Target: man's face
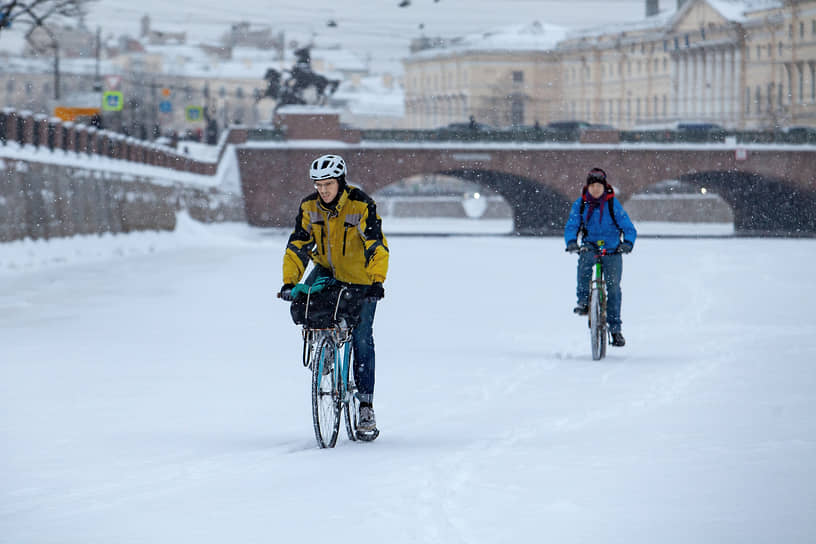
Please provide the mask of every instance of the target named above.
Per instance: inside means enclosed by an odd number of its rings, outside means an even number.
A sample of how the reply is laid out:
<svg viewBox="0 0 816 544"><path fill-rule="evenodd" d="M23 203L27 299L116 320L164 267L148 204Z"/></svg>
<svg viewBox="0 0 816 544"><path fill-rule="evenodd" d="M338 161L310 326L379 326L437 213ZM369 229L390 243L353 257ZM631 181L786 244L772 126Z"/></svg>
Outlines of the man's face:
<svg viewBox="0 0 816 544"><path fill-rule="evenodd" d="M323 180L315 181L314 186L323 202L328 204L336 197L339 189L338 181L335 177Z"/></svg>
<svg viewBox="0 0 816 544"><path fill-rule="evenodd" d="M599 198L603 195L605 188L604 184L599 182L592 182L588 187L588 191L590 195L594 198Z"/></svg>

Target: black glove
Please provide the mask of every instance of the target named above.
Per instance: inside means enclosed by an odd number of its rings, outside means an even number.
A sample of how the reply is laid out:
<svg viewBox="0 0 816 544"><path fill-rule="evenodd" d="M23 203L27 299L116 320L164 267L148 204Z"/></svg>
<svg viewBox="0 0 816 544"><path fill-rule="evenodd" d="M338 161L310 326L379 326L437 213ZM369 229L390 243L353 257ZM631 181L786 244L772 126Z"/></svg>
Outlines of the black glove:
<svg viewBox="0 0 816 544"><path fill-rule="evenodd" d="M287 283L282 286L278 294L278 297L286 301L292 301L293 299L291 292L294 286L294 284Z"/></svg>
<svg viewBox="0 0 816 544"><path fill-rule="evenodd" d="M633 244L627 241L622 241L618 247L618 251L623 254L627 254L631 252L633 249Z"/></svg>
<svg viewBox="0 0 816 544"><path fill-rule="evenodd" d="M376 301L384 298L384 290L383 286L381 282L375 282L368 287L365 298L371 301Z"/></svg>
<svg viewBox="0 0 816 544"><path fill-rule="evenodd" d="M565 250L565 251L571 253L576 253L580 251L580 248L576 240L572 240L567 243L567 246Z"/></svg>

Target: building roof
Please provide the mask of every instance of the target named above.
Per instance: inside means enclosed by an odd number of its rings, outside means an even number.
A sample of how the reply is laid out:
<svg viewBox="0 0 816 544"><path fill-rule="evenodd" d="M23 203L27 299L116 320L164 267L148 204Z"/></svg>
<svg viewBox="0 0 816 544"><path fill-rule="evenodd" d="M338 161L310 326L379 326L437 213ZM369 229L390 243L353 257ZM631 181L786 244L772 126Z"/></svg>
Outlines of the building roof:
<svg viewBox="0 0 816 544"><path fill-rule="evenodd" d="M453 40L445 46L422 50L408 57L412 60L428 59L469 52L514 51L550 51L555 49L557 43L565 37L567 30L562 27L534 21L526 24L510 26L487 32L469 35Z"/></svg>

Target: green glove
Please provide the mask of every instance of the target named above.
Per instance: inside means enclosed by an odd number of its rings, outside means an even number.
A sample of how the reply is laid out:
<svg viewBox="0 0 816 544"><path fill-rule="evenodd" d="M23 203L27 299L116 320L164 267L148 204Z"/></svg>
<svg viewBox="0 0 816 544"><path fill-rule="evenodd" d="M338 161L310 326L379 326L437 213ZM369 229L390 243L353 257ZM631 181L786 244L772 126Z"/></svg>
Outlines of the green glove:
<svg viewBox="0 0 816 544"><path fill-rule="evenodd" d="M296 284L291 291L292 298L296 298L301 294L306 294L311 292L313 294L318 292L329 285L333 282L333 278L326 276L318 278L312 285L301 283Z"/></svg>

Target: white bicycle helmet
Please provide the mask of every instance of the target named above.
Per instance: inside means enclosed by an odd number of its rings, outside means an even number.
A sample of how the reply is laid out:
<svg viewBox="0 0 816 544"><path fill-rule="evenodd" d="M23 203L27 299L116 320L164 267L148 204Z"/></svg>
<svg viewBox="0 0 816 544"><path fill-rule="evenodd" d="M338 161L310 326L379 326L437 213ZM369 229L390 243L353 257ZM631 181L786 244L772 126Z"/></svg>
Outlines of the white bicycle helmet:
<svg viewBox="0 0 816 544"><path fill-rule="evenodd" d="M345 162L341 156L328 154L317 158L311 163L310 172L310 180L322 180L332 178L339 178L347 173Z"/></svg>

